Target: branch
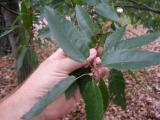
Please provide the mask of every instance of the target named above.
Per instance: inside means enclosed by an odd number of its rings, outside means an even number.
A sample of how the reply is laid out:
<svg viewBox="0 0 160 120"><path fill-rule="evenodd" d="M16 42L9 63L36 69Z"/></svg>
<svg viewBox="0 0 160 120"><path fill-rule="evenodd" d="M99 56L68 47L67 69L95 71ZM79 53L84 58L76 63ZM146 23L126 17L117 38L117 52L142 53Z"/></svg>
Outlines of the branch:
<svg viewBox="0 0 160 120"><path fill-rule="evenodd" d="M19 13L13 10L8 8L4 5L1 3L0 2L0 6L7 10L8 11L16 15L19 15Z"/></svg>
<svg viewBox="0 0 160 120"><path fill-rule="evenodd" d="M129 0L129 2L131 2L136 5L138 5L138 7L136 6L126 5L123 7L128 7L129 9L129 7L141 10L146 11L146 10L150 12L157 13L155 14L160 14L160 10L152 8L145 4L140 3L134 0Z"/></svg>
<svg viewBox="0 0 160 120"><path fill-rule="evenodd" d="M141 7L130 5L124 5L125 8L129 8L138 9L143 11L147 11L152 12L156 14L159 14L160 16L160 11L159 10L151 9L145 7Z"/></svg>

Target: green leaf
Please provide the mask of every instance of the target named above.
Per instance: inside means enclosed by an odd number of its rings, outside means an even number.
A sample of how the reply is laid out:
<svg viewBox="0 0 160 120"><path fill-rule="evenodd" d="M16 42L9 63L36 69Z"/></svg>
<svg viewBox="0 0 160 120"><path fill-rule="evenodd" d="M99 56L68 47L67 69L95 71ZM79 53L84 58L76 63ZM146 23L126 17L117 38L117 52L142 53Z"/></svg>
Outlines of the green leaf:
<svg viewBox="0 0 160 120"><path fill-rule="evenodd" d="M109 89L110 95L114 103L117 103L115 104L122 106L120 107L124 108L126 107L125 92L124 94L125 90L125 80L124 80L122 72L114 69L111 69L109 73L109 79L108 77L109 83Z"/></svg>
<svg viewBox="0 0 160 120"><path fill-rule="evenodd" d="M78 69L74 71L69 75L72 75L74 76L78 79L76 80L81 80L81 77L79 77L90 73L90 68L81 68L79 69ZM65 92L66 98L69 99L73 96L75 92L77 87L78 87L78 83L76 82L72 84Z"/></svg>
<svg viewBox="0 0 160 120"><path fill-rule="evenodd" d="M18 51L18 56L16 64L16 69L19 70L20 70L21 66L22 67L25 56L27 52L27 49L29 48L24 47L20 47Z"/></svg>
<svg viewBox="0 0 160 120"><path fill-rule="evenodd" d="M38 60L38 58L34 50L30 48L27 49L26 57L28 60L29 65L34 69L36 69L39 63Z"/></svg>
<svg viewBox="0 0 160 120"><path fill-rule="evenodd" d="M39 31L39 32L38 36L43 39L43 38L50 37L51 37L50 32L50 30L48 26L47 26L43 28Z"/></svg>
<svg viewBox="0 0 160 120"><path fill-rule="evenodd" d="M95 8L96 12L103 16L116 22L117 22L119 18L118 17L118 16L111 6L110 6L107 4L103 2L104 3L99 3Z"/></svg>
<svg viewBox="0 0 160 120"><path fill-rule="evenodd" d="M120 41L119 42L116 47L116 49L130 49L142 46L143 45L145 45L155 40L160 36L160 32L155 32L157 33L153 33L145 35L142 36L129 39Z"/></svg>
<svg viewBox="0 0 160 120"><path fill-rule="evenodd" d="M63 4L65 1L66 0L51 0L51 2L46 5L48 5L54 8L56 8Z"/></svg>
<svg viewBox="0 0 160 120"><path fill-rule="evenodd" d="M89 5L93 6L97 4L97 2L98 4L100 0L85 0L85 2Z"/></svg>
<svg viewBox="0 0 160 120"><path fill-rule="evenodd" d="M88 67L89 68L81 68L74 71L69 75L72 75L76 77L78 77L84 74L88 74L92 71L89 70L92 68Z"/></svg>
<svg viewBox="0 0 160 120"><path fill-rule="evenodd" d="M32 5L32 0L24 0L27 8L30 8Z"/></svg>
<svg viewBox="0 0 160 120"><path fill-rule="evenodd" d="M108 49L114 48L115 49L118 42L121 41L121 40L123 37L125 30L126 26L125 26L123 27L122 27L118 29L114 32L108 37L106 38L105 45L107 48Z"/></svg>
<svg viewBox="0 0 160 120"><path fill-rule="evenodd" d="M82 1L84 0L75 0L73 1L77 4L82 4Z"/></svg>
<svg viewBox="0 0 160 120"><path fill-rule="evenodd" d="M99 88L101 92L103 99L104 112L105 112L109 104L109 93L108 88L105 83L103 79L101 77L99 84Z"/></svg>
<svg viewBox="0 0 160 120"><path fill-rule="evenodd" d="M73 95L75 95L76 90L78 86L77 82L75 82L65 91L65 95L68 101Z"/></svg>
<svg viewBox="0 0 160 120"><path fill-rule="evenodd" d="M98 27L94 24L94 23L85 9L78 5L76 7L76 17L79 25L81 29L85 32L86 32L86 34L90 37L91 37L98 33L99 31Z"/></svg>
<svg viewBox="0 0 160 120"><path fill-rule="evenodd" d="M42 97L43 98L38 101L40 102L38 102L31 108L29 112L28 112L22 117L26 120L30 120L34 117L39 114L50 104L57 99L57 97L61 95L72 83L76 81L76 78L73 76L69 76L69 77L61 81L54 86L46 95Z"/></svg>
<svg viewBox="0 0 160 120"><path fill-rule="evenodd" d="M109 78L108 76L109 83L109 87L110 95L113 96L119 94L123 94L125 89L125 80L124 80L122 72L115 69L111 69L109 73Z"/></svg>
<svg viewBox="0 0 160 120"><path fill-rule="evenodd" d="M115 96L115 98L113 100L114 103L120 106L121 106L122 109L125 109L127 105L125 97L125 95L121 95L123 94Z"/></svg>
<svg viewBox="0 0 160 120"><path fill-rule="evenodd" d="M137 50L118 50L116 51L112 51L108 53L107 51L104 52L102 56L102 62L104 66L117 69L121 70L122 69L140 69L146 67L148 67L152 65L156 65L160 64L160 53L154 52L145 51Z"/></svg>
<svg viewBox="0 0 160 120"><path fill-rule="evenodd" d="M48 23L48 27L49 25L51 35L58 41L59 45L64 51L68 56L77 61L81 61L81 62L85 60L89 55L89 50L88 43L91 41L75 27L68 21L66 20L61 16L54 10L48 7L46 7L45 9L45 13Z"/></svg>
<svg viewBox="0 0 160 120"><path fill-rule="evenodd" d="M103 104L103 100L100 90L96 85L95 81L94 79L93 81L91 76L85 76L83 77L79 80L80 90L81 93L85 102L85 107L87 115L87 120L102 120L103 118L104 109L102 108L104 108Z"/></svg>
<svg viewBox="0 0 160 120"><path fill-rule="evenodd" d="M27 31L29 31L32 25L32 19L31 14L29 10L26 5L25 1L22 1L21 4L21 12L22 20L24 27Z"/></svg>
<svg viewBox="0 0 160 120"><path fill-rule="evenodd" d="M76 80L81 80L81 77L79 77L90 73L90 68L81 68L79 69L78 69L74 71L69 75L72 75L74 76L78 79ZM75 92L77 87L78 87L78 83L76 82L72 84L65 92L66 98L69 99L73 96Z"/></svg>

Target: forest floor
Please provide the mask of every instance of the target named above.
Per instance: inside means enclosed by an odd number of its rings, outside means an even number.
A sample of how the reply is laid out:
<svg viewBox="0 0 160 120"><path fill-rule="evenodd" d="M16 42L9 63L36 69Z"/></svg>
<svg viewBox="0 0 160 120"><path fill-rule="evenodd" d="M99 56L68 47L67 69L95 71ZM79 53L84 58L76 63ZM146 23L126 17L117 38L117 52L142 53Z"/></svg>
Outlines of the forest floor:
<svg viewBox="0 0 160 120"><path fill-rule="evenodd" d="M160 120L160 66L156 66L138 71L134 71L135 75L137 79L132 78L125 70L124 73L126 81L126 91L125 91L127 103L127 108L124 110L117 106L112 104L109 105L108 110L105 114L105 120ZM14 91L17 86L16 82L16 78L15 61L13 55L9 54L9 55L1 57L0 58L0 100L9 94L13 91ZM38 55L40 62L44 60L55 51L57 47L54 43L50 42L46 42L42 47L36 47L36 51ZM84 104L82 100L81 102L77 104L77 108L71 113L62 118L61 120L85 120L85 116ZM140 35L146 34L148 30L142 26L135 27L131 26L127 27L126 37L134 37ZM160 52L160 38L150 44L143 47L141 48L143 49L147 49L147 50Z"/></svg>

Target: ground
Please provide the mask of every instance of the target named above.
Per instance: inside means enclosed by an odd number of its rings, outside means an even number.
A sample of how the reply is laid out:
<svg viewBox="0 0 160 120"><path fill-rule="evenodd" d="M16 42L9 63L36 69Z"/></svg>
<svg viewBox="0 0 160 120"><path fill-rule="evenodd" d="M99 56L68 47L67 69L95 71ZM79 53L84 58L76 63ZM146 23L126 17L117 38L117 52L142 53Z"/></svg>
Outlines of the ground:
<svg viewBox="0 0 160 120"><path fill-rule="evenodd" d="M119 107L112 104L110 104L108 110L105 114L105 120L160 120L160 66L156 66L138 71L134 71L135 74L137 79L132 78L125 70L124 73L126 80L126 89L125 93L126 93L127 106L126 110L123 110ZM4 98L6 96L12 92L17 86L15 79L16 81L15 61L13 55L9 54L9 55L1 57L0 60L0 99ZM55 51L57 47L53 43L49 42L41 47L36 47L36 51L38 55L40 62L41 62L45 59ZM79 104L78 102L77 108L71 113L62 118L61 120L85 120L85 115L84 104L82 100ZM132 37L145 34L148 30L142 26L137 26L139 27L135 28L132 26L128 26L127 28L126 37ZM156 41L146 46L142 47L142 49L147 49L147 50L160 52L160 39L157 39Z"/></svg>

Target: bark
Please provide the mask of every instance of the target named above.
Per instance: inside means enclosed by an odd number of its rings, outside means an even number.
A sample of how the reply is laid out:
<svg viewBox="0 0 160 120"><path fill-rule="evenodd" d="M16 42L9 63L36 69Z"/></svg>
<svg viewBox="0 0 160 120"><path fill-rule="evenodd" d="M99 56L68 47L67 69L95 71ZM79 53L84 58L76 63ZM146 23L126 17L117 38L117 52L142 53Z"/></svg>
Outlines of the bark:
<svg viewBox="0 0 160 120"><path fill-rule="evenodd" d="M9 41L8 36L7 36L0 38L0 57L6 55L11 52L11 47ZM6 31L4 30L3 29L5 26L5 21L2 14L1 9L0 7L0 26L2 29L0 29L0 34L2 34L4 32Z"/></svg>
<svg viewBox="0 0 160 120"><path fill-rule="evenodd" d="M11 25L16 18L17 18L17 14L16 14L12 12L8 10L10 10L14 11L18 13L18 4L19 0L10 0L6 1L5 4L4 2L2 7L1 5L1 10L4 18L6 27L11 26ZM16 50L18 46L19 40L18 30L14 30L13 32L8 35L10 43L12 48L12 52L15 54L16 54ZM9 9L6 9L7 8Z"/></svg>

